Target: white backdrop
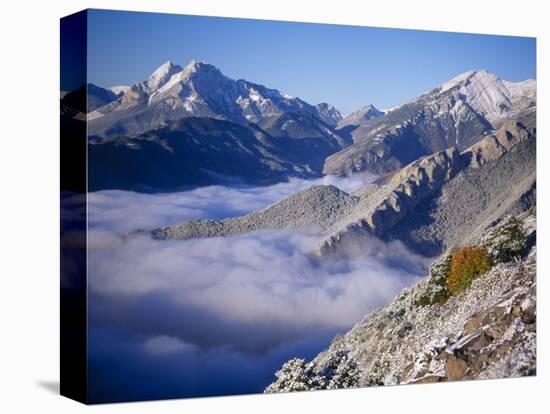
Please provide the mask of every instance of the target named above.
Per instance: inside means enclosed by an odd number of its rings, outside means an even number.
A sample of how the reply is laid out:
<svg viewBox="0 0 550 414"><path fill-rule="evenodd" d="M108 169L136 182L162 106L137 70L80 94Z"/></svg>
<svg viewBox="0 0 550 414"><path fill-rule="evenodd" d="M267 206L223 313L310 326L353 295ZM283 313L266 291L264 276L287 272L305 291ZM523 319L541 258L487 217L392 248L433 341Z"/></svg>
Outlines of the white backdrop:
<svg viewBox="0 0 550 414"><path fill-rule="evenodd" d="M18 0L2 2L0 17L1 96L0 175L2 194L0 206L0 330L0 411L5 413L28 412L78 413L87 409L97 413L124 412L140 413L225 412L339 412L346 410L362 412L398 411L430 413L481 412L541 412L540 406L546 400L543 389L549 389L547 356L549 327L545 300L549 295L545 272L548 268L547 244L545 238L548 220L545 212L549 166L544 134L548 129L548 68L549 37L541 0L504 1L457 0L443 4L442 0L390 1L329 1L163 0L74 0L36 1ZM538 377L524 379L393 387L280 395L233 397L106 405L89 408L56 395L55 388L59 379L58 336L59 297L58 290L58 176L59 18L86 7L105 8L317 22L533 36L537 36L538 62L538 198L539 250Z"/></svg>

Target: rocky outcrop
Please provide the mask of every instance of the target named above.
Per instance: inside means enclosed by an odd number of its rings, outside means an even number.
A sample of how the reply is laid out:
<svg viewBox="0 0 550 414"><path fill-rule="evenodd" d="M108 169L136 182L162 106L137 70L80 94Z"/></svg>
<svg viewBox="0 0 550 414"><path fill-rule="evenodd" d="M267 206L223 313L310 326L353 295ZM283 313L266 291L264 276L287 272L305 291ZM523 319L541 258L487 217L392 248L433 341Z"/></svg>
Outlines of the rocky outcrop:
<svg viewBox="0 0 550 414"><path fill-rule="evenodd" d="M469 165L473 168L478 168L487 162L496 160L516 145L527 140L530 136L529 131L520 123L516 121L508 121L495 133L490 135L472 146L464 152L463 156L468 159Z"/></svg>
<svg viewBox="0 0 550 414"><path fill-rule="evenodd" d="M433 256L469 237L478 236L487 226L507 213L523 211L535 201L528 197L536 183L536 137L520 123L510 122L505 124L494 134L489 135L461 153L455 148L424 157L410 164L389 178L384 179L357 193L362 196L353 214L336 226L330 235L321 242L318 253L323 254L345 250L348 244L367 233L386 239L395 238L403 240L410 248L426 255ZM524 207L518 205L523 198L527 200Z"/></svg>
<svg viewBox="0 0 550 414"><path fill-rule="evenodd" d="M431 256L440 254L447 249L462 242L476 238L487 228L506 214L518 214L525 211L536 203L536 137L517 124L512 128L505 126L494 135L490 135L463 153L465 167L452 179L444 183L439 190L416 207L414 213L398 223L385 237L389 239L400 239L410 248L424 255ZM495 148L497 151L486 151L485 148ZM504 144L494 145L500 139ZM472 151L477 152L476 156L472 157Z"/></svg>
<svg viewBox="0 0 550 414"><path fill-rule="evenodd" d="M514 219L506 219L476 241L493 252L515 252L509 256L496 254L492 269L475 279L469 287L459 293L428 302L419 301L446 273L444 261L435 262L430 275L414 286L401 292L391 304L368 315L343 336L336 337L328 349L309 362L299 359L288 361L276 374L277 380L267 388L265 392L282 392L298 390L325 389L337 384L337 388L398 384L423 383L472 379L514 377L534 374L536 369L536 249L535 244L536 220L533 210ZM522 237L518 238L517 233L510 231L512 222L519 223Z"/></svg>
<svg viewBox="0 0 550 414"><path fill-rule="evenodd" d="M320 244L318 254L324 254L335 251L362 234L367 233L380 237L384 235L395 225L410 213L417 205L437 191L443 183L455 176L465 165L456 147L422 158L412 163L393 176L387 183L376 192L367 196L352 215L349 223L344 222Z"/></svg>

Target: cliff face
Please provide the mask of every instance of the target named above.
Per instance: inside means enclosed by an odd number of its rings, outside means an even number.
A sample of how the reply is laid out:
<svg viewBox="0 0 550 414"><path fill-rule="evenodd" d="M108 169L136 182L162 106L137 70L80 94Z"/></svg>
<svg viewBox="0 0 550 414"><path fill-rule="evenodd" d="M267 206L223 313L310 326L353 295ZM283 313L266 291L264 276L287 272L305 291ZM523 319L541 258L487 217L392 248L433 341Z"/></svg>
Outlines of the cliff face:
<svg viewBox="0 0 550 414"><path fill-rule="evenodd" d="M389 177L383 178L355 194L360 200L349 214L330 229L331 231L320 244L318 254L337 253L366 233L385 239L401 239L412 249L429 256L441 254L446 248L463 240L471 234L478 236L490 223L508 213L522 211L531 205L536 179L536 136L519 123L510 122L503 125L496 133L487 136L461 153L455 147L419 159ZM521 199L527 199L526 206L520 207Z"/></svg>
<svg viewBox="0 0 550 414"><path fill-rule="evenodd" d="M417 205L434 194L444 183L453 177L465 166L458 150L454 147L420 159L408 165L390 179L388 183L378 188L373 189L372 193L368 194L347 219L340 222L338 227L320 244L318 253L321 255L340 250L349 242L363 233L367 233L382 237L392 228L414 210Z"/></svg>
<svg viewBox="0 0 550 414"><path fill-rule="evenodd" d="M329 348L310 362L298 359L288 361L276 374L277 380L267 388L265 392L277 392L448 381L471 379L514 377L534 374L536 369L536 242L536 223L534 210L514 218L508 217L482 235L475 243L486 251L491 261L491 269L473 280L471 284L458 293L450 293L446 284L449 273L450 252L433 265L428 276L411 288L401 292L391 304L368 315L347 333L334 339Z"/></svg>

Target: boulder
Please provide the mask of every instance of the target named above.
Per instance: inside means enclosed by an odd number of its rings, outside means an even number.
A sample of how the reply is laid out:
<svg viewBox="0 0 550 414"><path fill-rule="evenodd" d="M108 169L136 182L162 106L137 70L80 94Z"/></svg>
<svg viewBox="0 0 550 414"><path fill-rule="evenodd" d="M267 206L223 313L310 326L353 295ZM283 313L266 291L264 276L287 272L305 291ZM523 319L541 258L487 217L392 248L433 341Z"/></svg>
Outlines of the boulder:
<svg viewBox="0 0 550 414"><path fill-rule="evenodd" d="M447 379L450 381L455 381L462 380L468 371L469 370L468 365L464 360L453 355L450 355L447 359L445 364L445 368L447 375Z"/></svg>

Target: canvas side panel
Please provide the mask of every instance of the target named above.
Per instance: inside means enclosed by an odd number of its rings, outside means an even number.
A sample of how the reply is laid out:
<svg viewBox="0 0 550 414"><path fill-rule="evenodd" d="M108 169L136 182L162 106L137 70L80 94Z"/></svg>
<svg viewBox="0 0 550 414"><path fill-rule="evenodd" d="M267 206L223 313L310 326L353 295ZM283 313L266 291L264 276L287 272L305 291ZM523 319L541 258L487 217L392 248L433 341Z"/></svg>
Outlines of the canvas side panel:
<svg viewBox="0 0 550 414"><path fill-rule="evenodd" d="M86 199L87 185L86 170L87 136L86 119L87 95L87 12L84 11L62 18L60 24L61 89L60 102L60 189L61 205L60 252L61 256L60 305L60 391L62 395L83 402L87 402L87 285L86 281L87 257L86 249L87 233L87 206Z"/></svg>

